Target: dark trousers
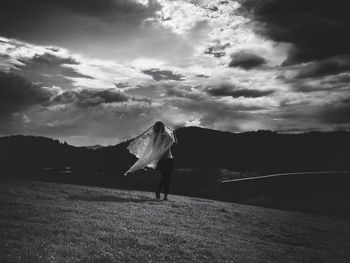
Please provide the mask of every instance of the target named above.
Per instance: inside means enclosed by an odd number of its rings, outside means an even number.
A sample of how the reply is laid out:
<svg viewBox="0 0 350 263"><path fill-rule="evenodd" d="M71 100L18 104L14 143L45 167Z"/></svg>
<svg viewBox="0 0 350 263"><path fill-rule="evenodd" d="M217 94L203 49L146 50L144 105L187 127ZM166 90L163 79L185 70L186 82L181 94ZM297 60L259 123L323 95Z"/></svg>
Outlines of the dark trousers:
<svg viewBox="0 0 350 263"><path fill-rule="evenodd" d="M160 160L157 165L157 169L160 173L161 174L161 178L158 184L157 191L159 194L164 186L164 194L166 197L169 191L171 178L171 177L174 167L174 162L173 158L164 158Z"/></svg>

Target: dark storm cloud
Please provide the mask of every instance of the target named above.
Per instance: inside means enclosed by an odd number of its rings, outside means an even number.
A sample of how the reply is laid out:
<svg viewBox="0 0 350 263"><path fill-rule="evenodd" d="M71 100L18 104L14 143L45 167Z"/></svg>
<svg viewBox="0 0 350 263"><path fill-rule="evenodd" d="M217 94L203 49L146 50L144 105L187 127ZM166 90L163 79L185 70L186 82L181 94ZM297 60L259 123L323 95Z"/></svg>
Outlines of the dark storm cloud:
<svg viewBox="0 0 350 263"><path fill-rule="evenodd" d="M274 93L274 91L272 90L262 90L239 88L231 84L225 84L222 84L218 87L208 89L207 92L209 94L216 97L230 96L234 98L244 97L247 98L256 98L268 96Z"/></svg>
<svg viewBox="0 0 350 263"><path fill-rule="evenodd" d="M350 104L350 97L346 97L348 98L345 98L341 101L346 104Z"/></svg>
<svg viewBox="0 0 350 263"><path fill-rule="evenodd" d="M287 100L282 101L279 108L275 112L271 112L271 118L279 118L285 120L282 126L276 127L280 130L288 131L299 130L295 127L299 127L300 131L326 129L324 130L337 129L348 129L350 124L350 99L346 93L345 98L340 98L324 103L320 102L316 104L310 101L303 101L295 102Z"/></svg>
<svg viewBox="0 0 350 263"><path fill-rule="evenodd" d="M324 87L320 85L316 85L298 84L293 84L292 86L294 91L304 93L310 93L314 92L327 91L335 89L332 87Z"/></svg>
<svg viewBox="0 0 350 263"><path fill-rule="evenodd" d="M65 67L64 65L79 65L80 63L74 59L70 57L61 57L48 53L41 55L36 55L32 58L28 60L21 60L19 61L26 65L22 66L16 66L20 69L26 71L33 71L42 72L48 74L63 75L69 77L77 77L93 79L92 77L77 72L73 69L69 67Z"/></svg>
<svg viewBox="0 0 350 263"><path fill-rule="evenodd" d="M119 83L114 83L114 84L117 88L122 89L128 87L130 87L130 84L126 82L117 82Z"/></svg>
<svg viewBox="0 0 350 263"><path fill-rule="evenodd" d="M0 58L8 60L9 58L10 60L10 56L6 54L0 54Z"/></svg>
<svg viewBox="0 0 350 263"><path fill-rule="evenodd" d="M350 55L345 55L347 56L338 56L330 58L325 60L312 62L301 69L297 75L297 78L306 78L337 74L346 71L350 71Z"/></svg>
<svg viewBox="0 0 350 263"><path fill-rule="evenodd" d="M175 86L168 85L163 87L166 91L166 95L170 97L176 101L176 99L180 99L182 102L186 101L185 105L188 110L192 107L188 104L193 104L193 110L196 109L196 110L201 109L200 112L205 112L209 109L212 113L212 116L216 114L214 110L213 111L206 107L211 104L212 109L221 108L221 104L214 101L211 95L208 91L202 93L200 86L195 87L180 85ZM253 111L260 110L265 108L259 106L255 106L240 104L228 107L232 110L241 111ZM228 108L226 105L222 108ZM219 112L217 116L221 116ZM220 96L214 96L217 97L222 97ZM188 111L191 112L192 110Z"/></svg>
<svg viewBox="0 0 350 263"><path fill-rule="evenodd" d="M333 75L329 74L328 76L325 72L314 70L316 71L306 71L300 70L297 78L283 79L293 90L293 91L305 93L318 92L345 92L343 93L349 92L350 88L350 72L344 72L337 74ZM314 65L312 63L311 68L313 69ZM310 65L305 66L309 67Z"/></svg>
<svg viewBox="0 0 350 263"><path fill-rule="evenodd" d="M299 92L305 93L318 92L349 92L350 90L349 80L350 76L339 76L338 78L334 78L330 80L325 80L318 82L314 83L310 83L302 81L296 81L291 83L291 87L292 87L294 91Z"/></svg>
<svg viewBox="0 0 350 263"><path fill-rule="evenodd" d="M248 51L242 51L231 54L231 62L229 63L229 67L240 67L247 70L260 66L266 63L265 59L255 54Z"/></svg>
<svg viewBox="0 0 350 263"><path fill-rule="evenodd" d="M259 120L261 117L260 110L265 110L265 108L259 106L239 104L234 105L223 103L219 103L209 96L195 96L186 90L179 93L179 96L174 96L168 99L171 103L173 105L184 111L184 113L190 116L195 115L200 120L201 125L218 129L234 131L242 131L240 124L251 121ZM185 93L189 93L187 97Z"/></svg>
<svg viewBox="0 0 350 263"><path fill-rule="evenodd" d="M183 81L184 76L183 76L179 74L174 74L172 71L168 70L150 69L148 70L143 70L142 72L145 74L152 76L153 79L157 81L168 80L170 80Z"/></svg>
<svg viewBox="0 0 350 263"><path fill-rule="evenodd" d="M225 55L225 49L231 46L231 44L230 43L220 44L222 43L217 43L217 44L206 49L204 53L209 55L213 55L214 57L219 58Z"/></svg>
<svg viewBox="0 0 350 263"><path fill-rule="evenodd" d="M350 71L349 73L345 73L334 76L332 79L326 80L324 80L320 83L326 84L330 84L335 85L340 84L338 85L347 84L349 85L350 81Z"/></svg>
<svg viewBox="0 0 350 263"><path fill-rule="evenodd" d="M59 49L54 47L46 47L46 49L50 51L57 52L59 51Z"/></svg>
<svg viewBox="0 0 350 263"><path fill-rule="evenodd" d="M324 105L319 111L318 113L320 121L327 124L350 124L350 104L346 102L348 101L347 100L336 103Z"/></svg>
<svg viewBox="0 0 350 263"><path fill-rule="evenodd" d="M72 88L72 81L66 77L75 78L87 78L91 79L93 77L82 74L67 66L72 65L77 65L80 63L72 58L68 57L61 57L48 53L46 53L42 55L36 55L30 59L19 61L23 63L23 65L16 66L17 69L12 69L13 72L26 78L34 82L38 82L43 85L50 86L59 86L64 89L67 88Z"/></svg>
<svg viewBox="0 0 350 263"><path fill-rule="evenodd" d="M23 78L17 75L10 73L5 73L0 71L0 118L8 117L9 114L28 109L29 108L34 105L43 104L49 102L54 93L49 91L48 89L43 88L38 85L34 85L30 82Z"/></svg>
<svg viewBox="0 0 350 263"><path fill-rule="evenodd" d="M96 22L106 23L112 23L119 21L125 25L139 24L146 18L152 16L159 7L156 1L151 0L147 6L141 4L131 0L73 0L36 0L32 1L12 0L1 0L0 17L0 35L7 37L23 39L28 41L44 43L49 42L53 39L60 39L56 36L67 37L80 30L93 31L99 26ZM91 24L89 24L92 20L96 21Z"/></svg>
<svg viewBox="0 0 350 263"><path fill-rule="evenodd" d="M201 74L197 74L199 75L195 75L196 77L201 78L209 78L209 76L207 75Z"/></svg>
<svg viewBox="0 0 350 263"><path fill-rule="evenodd" d="M204 94L201 93L197 91L198 92L193 91L191 86L180 85L176 85L172 86L170 85L166 85L168 86L163 86L166 92L166 95L170 97L184 98L198 101L201 100L205 99L205 98Z"/></svg>
<svg viewBox="0 0 350 263"><path fill-rule="evenodd" d="M64 64L68 64L77 65L80 63L78 62L72 58L68 57L59 57L49 53L46 53L42 55L35 55L31 60L33 64L40 64L40 65L52 67L53 66L60 66Z"/></svg>
<svg viewBox="0 0 350 263"><path fill-rule="evenodd" d="M273 40L280 42L288 42L294 44L294 49L290 54L285 64L304 62L315 60L320 60L339 55L350 53L350 8L348 0L284 0L286 1L274 0L267 1L259 0L245 0L242 4L244 10L250 10L256 23L256 30L261 34L265 35Z"/></svg>
<svg viewBox="0 0 350 263"><path fill-rule="evenodd" d="M7 26L1 23L0 31L6 32L14 28L15 25L20 25L20 21L26 20L34 22L43 18L47 18L58 13L74 13L99 18L107 22L112 20L116 20L131 14L136 21L141 21L151 13L157 10L159 6L156 1L150 1L150 5L146 6L131 0L73 0L36 0L32 1L12 0L3 0L0 11L0 22L7 22ZM18 28L18 31L25 29L25 27L23 26Z"/></svg>
<svg viewBox="0 0 350 263"><path fill-rule="evenodd" d="M219 58L225 55L225 52L221 51L214 51L213 48L209 48L203 53L207 54L212 55L215 57Z"/></svg>
<svg viewBox="0 0 350 263"><path fill-rule="evenodd" d="M129 100L129 96L125 93L110 89L101 90L95 89L83 89L77 90L67 91L55 97L53 100L55 103L64 104L73 103L78 106L83 107L90 107L99 105L105 103L125 102Z"/></svg>

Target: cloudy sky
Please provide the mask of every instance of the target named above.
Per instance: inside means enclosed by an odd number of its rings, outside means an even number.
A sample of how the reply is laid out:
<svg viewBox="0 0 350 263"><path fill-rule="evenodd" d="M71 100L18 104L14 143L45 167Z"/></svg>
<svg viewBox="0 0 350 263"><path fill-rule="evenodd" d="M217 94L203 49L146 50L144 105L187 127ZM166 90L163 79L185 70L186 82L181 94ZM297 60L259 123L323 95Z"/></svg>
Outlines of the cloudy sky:
<svg viewBox="0 0 350 263"><path fill-rule="evenodd" d="M271 0L267 1L251 0L97 0L2 0L0 11L0 135L19 134L30 134L54 137L75 145L114 144L136 135L157 120L162 120L171 127L196 126L235 132L265 129L287 132L350 129L350 8L348 0Z"/></svg>

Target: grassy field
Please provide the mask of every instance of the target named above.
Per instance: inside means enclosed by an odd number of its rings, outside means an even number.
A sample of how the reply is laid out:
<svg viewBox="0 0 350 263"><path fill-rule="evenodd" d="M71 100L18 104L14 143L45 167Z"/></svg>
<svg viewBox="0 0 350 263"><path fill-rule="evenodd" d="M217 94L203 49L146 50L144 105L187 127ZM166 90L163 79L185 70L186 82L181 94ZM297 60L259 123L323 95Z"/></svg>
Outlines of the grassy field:
<svg viewBox="0 0 350 263"><path fill-rule="evenodd" d="M26 181L0 181L0 262L350 262L350 221L344 219L293 212L186 197L170 195L170 201L158 201L153 198L153 193L107 189L102 188Z"/></svg>

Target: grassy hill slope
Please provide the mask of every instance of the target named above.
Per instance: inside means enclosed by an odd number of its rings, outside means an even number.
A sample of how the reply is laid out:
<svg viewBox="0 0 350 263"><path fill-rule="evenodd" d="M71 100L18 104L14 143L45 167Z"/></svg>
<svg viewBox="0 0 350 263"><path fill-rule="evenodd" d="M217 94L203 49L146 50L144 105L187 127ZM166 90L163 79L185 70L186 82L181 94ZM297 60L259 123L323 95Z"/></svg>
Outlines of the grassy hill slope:
<svg viewBox="0 0 350 263"><path fill-rule="evenodd" d="M0 184L0 262L219 262L350 262L350 220L292 212L172 195L169 202L154 200L152 192L125 191L92 187L24 181L11 182L2 180Z"/></svg>

